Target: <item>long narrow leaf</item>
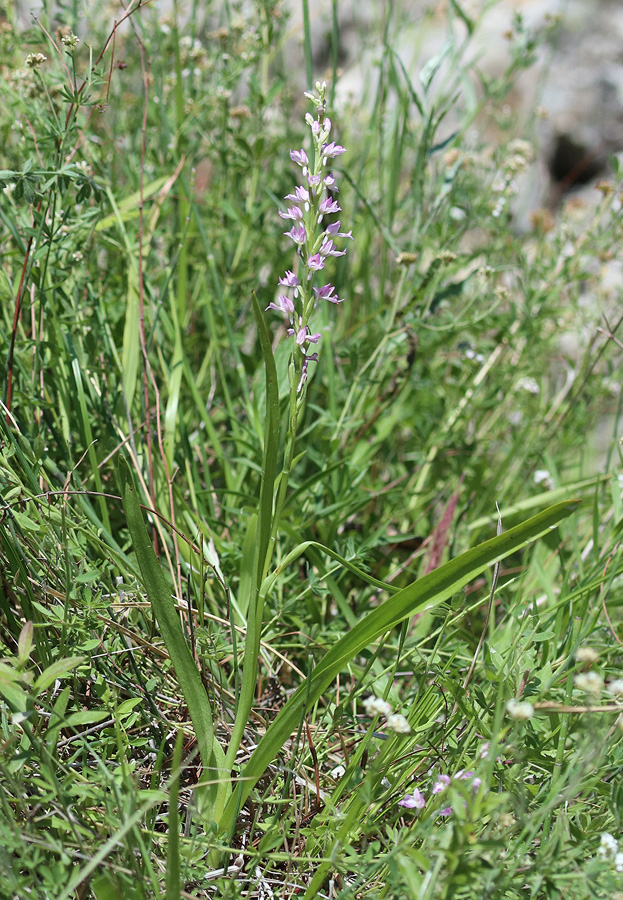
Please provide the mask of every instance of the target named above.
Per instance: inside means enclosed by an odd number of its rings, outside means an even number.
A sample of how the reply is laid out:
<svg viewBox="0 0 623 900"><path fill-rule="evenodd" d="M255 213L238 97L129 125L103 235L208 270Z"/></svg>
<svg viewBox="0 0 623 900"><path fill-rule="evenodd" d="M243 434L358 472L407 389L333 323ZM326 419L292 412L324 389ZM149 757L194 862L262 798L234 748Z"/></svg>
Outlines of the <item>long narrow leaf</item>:
<svg viewBox="0 0 623 900"><path fill-rule="evenodd" d="M265 366L266 392L266 414L261 483L257 523L257 536L253 558L253 570L249 579L247 572L241 582L241 588L246 587L249 592L247 598L241 592L239 598L240 608L246 611L247 625L241 689L237 704L235 720L226 757L227 767L231 768L239 747L252 707L257 678L257 663L259 651L263 609L260 590L268 560L273 517L274 490L279 440L279 400L277 372L269 334L262 311L253 292L252 300Z"/></svg>
<svg viewBox="0 0 623 900"><path fill-rule="evenodd" d="M212 767L214 733L210 704L197 667L188 648L170 590L154 552L143 518L137 493L126 464L121 469L125 480L124 491L124 508L143 582L151 606L174 667L193 724L202 762L206 770Z"/></svg>
<svg viewBox="0 0 623 900"><path fill-rule="evenodd" d="M264 316L254 293L252 295L253 308L259 335L265 367L266 393L266 416L263 459L259 509L258 534L259 564L257 572L257 586L259 590L263 578L263 571L268 549L272 525L273 506L279 437L279 400L277 372L269 333Z"/></svg>
<svg viewBox="0 0 623 900"><path fill-rule="evenodd" d="M232 796L226 808L222 824L226 829L231 828L241 804L290 735L298 726L302 716L318 699L343 668L363 650L405 619L422 611L431 609L448 599L490 566L515 552L555 527L577 509L580 501L572 500L555 505L503 534L477 546L406 587L368 614L330 649L313 671L310 678L302 684L287 702L258 745L242 773L239 788Z"/></svg>

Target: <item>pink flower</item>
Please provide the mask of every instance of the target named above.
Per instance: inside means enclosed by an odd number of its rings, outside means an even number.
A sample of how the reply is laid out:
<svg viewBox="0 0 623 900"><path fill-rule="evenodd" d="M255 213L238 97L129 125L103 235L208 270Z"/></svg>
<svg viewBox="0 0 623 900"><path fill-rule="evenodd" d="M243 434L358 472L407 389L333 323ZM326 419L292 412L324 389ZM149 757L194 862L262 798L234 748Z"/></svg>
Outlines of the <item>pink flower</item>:
<svg viewBox="0 0 623 900"><path fill-rule="evenodd" d="M291 271L287 270L284 277L279 279L279 284L290 287L296 287L300 286L300 282L297 276Z"/></svg>
<svg viewBox="0 0 623 900"><path fill-rule="evenodd" d="M265 310L272 309L277 311L286 313L290 316L294 314L295 308L292 300L285 295L280 295L278 298L278 304L271 302Z"/></svg>
<svg viewBox="0 0 623 900"><path fill-rule="evenodd" d="M330 238L325 238L319 251L321 256L329 256L338 257L342 256L346 254L346 250L338 251L333 242Z"/></svg>
<svg viewBox="0 0 623 900"><path fill-rule="evenodd" d="M303 211L298 207L295 206L288 208L286 214L279 209L279 214L281 218L286 219L298 220L302 220L303 216Z"/></svg>
<svg viewBox="0 0 623 900"><path fill-rule="evenodd" d="M306 167L310 164L306 153L304 149L299 150L301 151L290 151L290 156L293 162L302 167Z"/></svg>
<svg viewBox="0 0 623 900"><path fill-rule="evenodd" d="M327 225L326 230L325 228L326 233L332 237L345 238L353 240L352 234L352 230L347 233L341 233L339 230L340 226L340 222L339 220L334 223Z"/></svg>
<svg viewBox="0 0 623 900"><path fill-rule="evenodd" d="M304 226L293 226L289 232L285 232L284 234L292 239L296 244L301 245L305 243L306 237L306 231Z"/></svg>
<svg viewBox="0 0 623 900"><path fill-rule="evenodd" d="M309 191L305 187L301 186L297 186L294 193L286 195L285 199L294 201L300 203L306 203L309 199Z"/></svg>
<svg viewBox="0 0 623 900"><path fill-rule="evenodd" d="M416 787L411 794L407 794L402 800L398 801L398 805L408 809L413 809L422 810L425 806L427 804L424 796Z"/></svg>
<svg viewBox="0 0 623 900"><path fill-rule="evenodd" d="M344 301L336 296L335 291L335 286L328 284L319 289L314 287L313 289L318 300L326 300L335 304L343 302Z"/></svg>
<svg viewBox="0 0 623 900"><path fill-rule="evenodd" d="M432 789L432 794L437 794L443 792L448 785L449 785L451 781L450 777L444 774L440 774Z"/></svg>
<svg viewBox="0 0 623 900"><path fill-rule="evenodd" d="M318 343L321 337L321 333L310 334L308 326L303 324L302 316L299 316L299 323L298 330L291 328L287 331L288 335L295 336L296 343L301 347L305 344L310 343Z"/></svg>
<svg viewBox="0 0 623 900"><path fill-rule="evenodd" d="M323 164L327 165L326 164L326 159L330 158L334 158L346 152L346 149L336 144L333 141L323 146L322 150Z"/></svg>
<svg viewBox="0 0 623 900"><path fill-rule="evenodd" d="M309 278L313 272L318 271L324 268L325 264L325 259L320 253L316 253L308 258L306 266L310 273Z"/></svg>
<svg viewBox="0 0 623 900"><path fill-rule="evenodd" d="M326 215L334 213L341 211L341 207L330 197L328 197L319 204L318 210L320 215Z"/></svg>

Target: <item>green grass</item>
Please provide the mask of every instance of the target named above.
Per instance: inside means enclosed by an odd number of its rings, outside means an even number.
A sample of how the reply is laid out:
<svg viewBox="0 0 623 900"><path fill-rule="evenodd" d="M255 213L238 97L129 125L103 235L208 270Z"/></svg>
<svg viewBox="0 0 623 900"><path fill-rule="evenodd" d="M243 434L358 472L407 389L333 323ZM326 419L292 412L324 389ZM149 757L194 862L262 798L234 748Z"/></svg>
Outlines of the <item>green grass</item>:
<svg viewBox="0 0 623 900"><path fill-rule="evenodd" d="M9 898L132 900L252 896L358 898L591 898L623 896L623 856L616 857L621 821L623 622L621 460L618 441L621 363L618 324L601 275L622 240L619 171L582 208L570 194L554 212L536 211L529 231L519 229L515 189L534 164L536 113L515 133L504 108L515 80L556 28L533 33L513 22L506 73L494 80L478 70L478 27L459 1L448 4L447 40L439 54L410 72L399 55L400 39L434 26L431 18L413 22L408 3L378 3L376 75L356 103L342 98L338 1L333 2L327 71L315 71L311 4L303 3L302 42L287 50L291 27L280 2L257 0L243 19L234 3L176 4L165 22L149 4L111 12L98 3L86 16L71 2L21 30L8 3L0 16L0 253L0 341L4 359L0 454L0 893ZM288 153L304 147L314 163L305 112L317 113L291 72L294 51L299 82L325 81L333 139L348 150L327 166L338 181L343 257L328 257L325 270L305 282L307 248L299 261L304 322L322 336L302 387L303 358L274 311L279 278L298 264L283 213L302 174ZM330 281L343 303L314 303L308 288ZM404 732L363 704L372 695L389 703ZM575 334L578 354L565 356L561 336ZM419 791L427 803L419 810L398 802ZM592 436L607 428L611 437L597 455ZM80 43L66 38L80 21ZM507 701L528 703L512 716Z"/></svg>

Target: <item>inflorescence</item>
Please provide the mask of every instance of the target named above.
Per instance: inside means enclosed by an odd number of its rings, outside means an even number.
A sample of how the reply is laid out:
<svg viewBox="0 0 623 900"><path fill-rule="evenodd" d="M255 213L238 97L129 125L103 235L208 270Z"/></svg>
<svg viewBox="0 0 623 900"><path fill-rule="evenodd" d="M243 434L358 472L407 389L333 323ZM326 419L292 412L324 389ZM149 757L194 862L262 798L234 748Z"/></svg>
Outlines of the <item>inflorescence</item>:
<svg viewBox="0 0 623 900"><path fill-rule="evenodd" d="M326 114L326 83L316 82L317 94L304 94L316 108L316 117L307 112L305 119L311 131L313 152L310 159L304 149L291 151L290 158L300 167L303 183L285 198L293 204L279 213L282 218L293 221L291 229L285 233L296 245L298 273L288 270L278 284L288 290L266 307L285 314L288 323L287 334L294 338L295 346L294 362L295 376L298 380L297 392L301 391L307 378L308 362L318 360L317 352L310 353L310 344L317 345L321 337L320 333L311 333L309 322L318 301L324 300L336 304L341 303L334 286L329 283L319 287L314 284L318 272L323 271L327 258L343 256L346 252L335 245L334 240L342 238L352 239L352 231L341 233L339 220L325 225L326 217L340 212L341 208L334 197L338 190L335 177L328 169L329 160L335 159L345 152L345 148L329 140L332 124Z"/></svg>

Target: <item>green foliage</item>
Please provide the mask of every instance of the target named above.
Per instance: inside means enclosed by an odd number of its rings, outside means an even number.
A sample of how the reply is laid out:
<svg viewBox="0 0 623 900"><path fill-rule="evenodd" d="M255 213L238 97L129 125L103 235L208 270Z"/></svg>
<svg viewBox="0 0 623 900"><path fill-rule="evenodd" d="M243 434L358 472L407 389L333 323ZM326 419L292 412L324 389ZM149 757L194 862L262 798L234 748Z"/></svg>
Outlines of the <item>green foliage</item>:
<svg viewBox="0 0 623 900"><path fill-rule="evenodd" d="M417 42L436 19L413 22L409 3L378 4L379 56L357 103L342 96L338 2L332 4L330 116L346 155L336 160L342 223L356 238L346 257L328 261L340 304L318 306L319 358L300 397L288 386L290 342L278 320L264 313L292 259L277 211L297 176L287 153L305 142L303 89L317 77L311 4L304 4L303 45L292 50L283 3L259 0L242 17L236 3L177 3L166 20L149 4L132 3L116 27L101 3L79 19L77 3L60 3L25 30L0 2L0 242L0 342L5 360L0 438L0 888L10 897L148 900L153 897L327 896L349 898L615 897L623 892L623 861L601 835L620 833L622 614L619 330L602 275L623 238L618 183L603 187L592 207L568 196L555 212L521 209L522 181L532 164L533 120L517 135L507 109L509 91L549 34L529 30L519 16L510 24L507 69L495 79L477 66L480 21L458 0L448 3L446 37L414 73L399 51L402 36ZM402 717L395 732L382 708L362 705L373 694ZM426 801L418 808L398 804L417 790ZM510 699L523 701L523 719L506 711Z"/></svg>

